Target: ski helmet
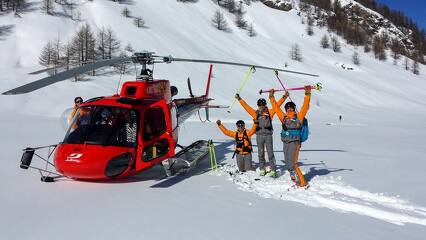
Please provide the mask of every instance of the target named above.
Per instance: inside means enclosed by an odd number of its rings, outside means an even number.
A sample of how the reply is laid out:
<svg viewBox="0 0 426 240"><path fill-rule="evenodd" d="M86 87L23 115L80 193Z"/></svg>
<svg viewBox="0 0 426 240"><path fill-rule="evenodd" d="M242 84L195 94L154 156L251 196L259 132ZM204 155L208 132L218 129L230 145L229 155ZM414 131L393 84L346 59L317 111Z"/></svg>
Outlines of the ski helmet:
<svg viewBox="0 0 426 240"><path fill-rule="evenodd" d="M266 106L267 104L265 99L264 98L260 98L259 100L258 98L257 105L258 106Z"/></svg>
<svg viewBox="0 0 426 240"><path fill-rule="evenodd" d="M237 128L239 126L243 126L244 127L245 126L245 122L243 120L239 120L236 122Z"/></svg>
<svg viewBox="0 0 426 240"><path fill-rule="evenodd" d="M284 105L286 106L284 107L287 112L288 108L293 108L295 111L296 107L296 106L294 102L288 102Z"/></svg>

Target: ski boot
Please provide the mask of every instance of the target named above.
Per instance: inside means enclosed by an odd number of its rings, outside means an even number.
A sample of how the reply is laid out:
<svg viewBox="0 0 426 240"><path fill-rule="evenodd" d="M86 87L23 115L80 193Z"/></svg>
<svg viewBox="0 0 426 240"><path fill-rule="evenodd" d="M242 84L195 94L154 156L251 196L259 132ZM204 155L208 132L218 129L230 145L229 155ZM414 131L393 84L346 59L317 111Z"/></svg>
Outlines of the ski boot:
<svg viewBox="0 0 426 240"><path fill-rule="evenodd" d="M295 171L293 170L289 170L290 175L291 179L295 184L296 185L298 185L297 175Z"/></svg>
<svg viewBox="0 0 426 240"><path fill-rule="evenodd" d="M275 170L271 170L269 173L269 176L273 178L277 178L278 176L277 172Z"/></svg>

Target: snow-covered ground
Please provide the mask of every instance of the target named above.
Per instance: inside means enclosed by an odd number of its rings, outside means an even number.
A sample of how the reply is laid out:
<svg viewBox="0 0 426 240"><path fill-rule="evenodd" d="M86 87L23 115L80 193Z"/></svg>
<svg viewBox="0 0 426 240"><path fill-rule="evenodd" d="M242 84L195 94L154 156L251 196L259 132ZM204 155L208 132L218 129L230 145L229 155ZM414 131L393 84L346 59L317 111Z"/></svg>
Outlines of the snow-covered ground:
<svg viewBox="0 0 426 240"><path fill-rule="evenodd" d="M310 181L310 189L291 189L288 173L275 180L267 178L254 182L255 173L230 176L227 172L232 170L232 140L222 135L213 123L199 123L194 119L184 124L181 130L180 143L186 145L198 139L215 139L217 160L225 165L216 172L209 171L208 160L189 175L165 179L161 168L155 168L124 181L103 183L81 182L69 180L48 184L40 182L38 173L19 169L20 150L27 146L40 146L60 142L64 134L61 114L72 105L73 98L78 95L87 98L115 93L120 76L102 76L78 83L67 81L24 95L14 96L0 96L0 132L3 140L1 145L0 220L1 237L7 239L99 238L110 239L133 237L147 239L257 239L262 238L279 239L297 237L303 239L423 239L426 232L426 180L422 177L426 169L424 144L426 136L426 79L424 74L417 76L390 62L380 62L359 50L361 67L351 65L352 47L342 43L342 53L335 54L329 49L320 49L319 42L326 29L315 29L315 35L309 38L295 11L283 12L268 8L260 3L253 3L247 10L246 19L254 24L257 35L254 39L232 24L232 15L226 13L231 32L220 32L209 25L217 6L211 1L200 1L194 5L168 0L158 1L136 1L130 5L121 5L108 1L81 2L82 18L95 27L111 26L125 44L131 43L134 48L152 50L159 54L187 58L198 58L245 62L283 68L285 61L289 63L288 69L319 74L320 78L281 74L286 86L293 87L322 82L323 92L314 92L308 117L311 129L310 139L304 144L300 157L301 167ZM58 36L66 42L77 28L77 24L68 19L43 15L36 11L23 14L21 19L8 15L0 17L0 25L15 25L11 34L0 40L0 93L44 76L25 74L38 69L37 57L44 44ZM155 66L155 77L168 79L180 89L179 96L187 96L186 77L191 76L194 94L204 92L208 65L174 63ZM216 65L214 71L211 94L217 104L230 105L247 68ZM280 88L272 72L258 70L249 81L241 96L254 106L260 88ZM212 120L222 119L231 129L236 119L251 120L242 108L236 105L231 115L221 110L212 110ZM124 6L145 19L149 28L139 29L119 14ZM304 61L300 63L289 60L289 50L295 42L300 43ZM282 146L278 134L279 125L276 119L274 144L278 163L282 166ZM303 92L292 92L291 98L301 105ZM354 70L342 69L341 64L352 66ZM130 74L122 79L133 79ZM340 114L343 122L337 121Z"/></svg>

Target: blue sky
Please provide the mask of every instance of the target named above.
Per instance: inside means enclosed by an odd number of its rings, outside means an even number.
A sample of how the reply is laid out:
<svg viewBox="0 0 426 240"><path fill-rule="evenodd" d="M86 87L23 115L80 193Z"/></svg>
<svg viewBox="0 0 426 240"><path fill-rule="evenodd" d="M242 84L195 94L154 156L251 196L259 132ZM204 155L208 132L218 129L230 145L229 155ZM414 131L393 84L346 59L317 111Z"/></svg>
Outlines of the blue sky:
<svg viewBox="0 0 426 240"><path fill-rule="evenodd" d="M417 23L420 28L426 29L426 0L376 0L376 2L388 5L392 10L398 10L402 11L405 15L410 17L411 18Z"/></svg>

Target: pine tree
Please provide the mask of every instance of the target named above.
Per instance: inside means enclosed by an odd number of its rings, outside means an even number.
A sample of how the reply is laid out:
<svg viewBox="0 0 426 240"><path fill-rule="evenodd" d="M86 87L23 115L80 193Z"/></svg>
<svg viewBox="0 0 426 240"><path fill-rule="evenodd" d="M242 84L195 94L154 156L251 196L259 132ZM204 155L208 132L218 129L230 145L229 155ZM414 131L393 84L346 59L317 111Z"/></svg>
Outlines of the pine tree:
<svg viewBox="0 0 426 240"><path fill-rule="evenodd" d="M381 36L375 36L373 40L373 51L376 59L378 59L382 61L385 61L387 58L385 50L385 44Z"/></svg>
<svg viewBox="0 0 426 240"><path fill-rule="evenodd" d="M225 1L224 5L225 3L224 7L231 13L234 13L236 8L235 4L235 0L223 0Z"/></svg>
<svg viewBox="0 0 426 240"><path fill-rule="evenodd" d="M336 36L333 36L331 39L331 45L334 52L340 52L341 50L341 46L339 41Z"/></svg>
<svg viewBox="0 0 426 240"><path fill-rule="evenodd" d="M410 70L409 65L409 61L408 57L405 57L404 66L406 71L407 69L407 71Z"/></svg>
<svg viewBox="0 0 426 240"><path fill-rule="evenodd" d="M136 26L139 28L141 28L145 26L145 22L142 17L135 17L134 20L135 27Z"/></svg>
<svg viewBox="0 0 426 240"><path fill-rule="evenodd" d="M234 12L236 18L235 20L236 26L240 28L245 29L247 28L247 22L248 21L244 20L244 12L242 3L241 1L235 10L235 14Z"/></svg>
<svg viewBox="0 0 426 240"><path fill-rule="evenodd" d="M298 44L293 44L290 52L290 56L292 60L295 60L300 62L302 61L302 57L301 50Z"/></svg>
<svg viewBox="0 0 426 240"><path fill-rule="evenodd" d="M67 44L63 45L61 50L62 54L61 59L60 61L62 66L65 67L66 70L69 70L70 68L72 55L73 55L71 48L71 43L68 42Z"/></svg>
<svg viewBox="0 0 426 240"><path fill-rule="evenodd" d="M256 32L255 31L252 23L251 22L248 26L247 31L248 36L252 37L256 36Z"/></svg>
<svg viewBox="0 0 426 240"><path fill-rule="evenodd" d="M364 52L367 53L371 51L371 39L369 38L368 37L365 41L364 46Z"/></svg>
<svg viewBox="0 0 426 240"><path fill-rule="evenodd" d="M212 19L213 26L217 28L219 30L226 30L227 28L227 23L222 12L220 10L216 10L214 15Z"/></svg>
<svg viewBox="0 0 426 240"><path fill-rule="evenodd" d="M41 10L47 14L51 15L52 13L53 15L54 7L54 1L52 0L43 0L42 3Z"/></svg>
<svg viewBox="0 0 426 240"><path fill-rule="evenodd" d="M412 72L417 75L418 75L420 74L419 69L419 65L417 60L414 60L413 63L412 68Z"/></svg>
<svg viewBox="0 0 426 240"><path fill-rule="evenodd" d="M392 39L390 48L392 53L392 57L394 60L394 65L398 64L397 63L397 59L398 61L400 57L402 52L403 52L403 47L401 43L396 39Z"/></svg>
<svg viewBox="0 0 426 240"><path fill-rule="evenodd" d="M310 36L312 36L314 34L313 27L309 25L308 25L306 29L307 34Z"/></svg>
<svg viewBox="0 0 426 240"><path fill-rule="evenodd" d="M330 44L329 46L329 40L326 34L321 38L321 39L320 43L322 48L329 48Z"/></svg>
<svg viewBox="0 0 426 240"><path fill-rule="evenodd" d="M107 37L106 30L103 26L99 31L97 35L96 44L96 53L97 59L106 59Z"/></svg>
<svg viewBox="0 0 426 240"><path fill-rule="evenodd" d="M413 60L412 67L412 72L417 75L419 75L419 67L418 60L421 53L419 51L415 51L412 55Z"/></svg>
<svg viewBox="0 0 426 240"><path fill-rule="evenodd" d="M120 41L116 38L115 34L112 30L111 28L108 28L106 32L107 46L106 44L107 55L107 59L111 59L118 51L120 48Z"/></svg>
<svg viewBox="0 0 426 240"><path fill-rule="evenodd" d="M53 47L53 55L52 62L54 69L54 74L58 73L57 72L57 68L60 66L61 62L61 55L60 57L62 47L61 43L59 38L55 40L52 45Z"/></svg>
<svg viewBox="0 0 426 240"><path fill-rule="evenodd" d="M39 57L39 64L45 67L50 67L53 62L54 54L54 48L51 42L49 41L43 48L41 53Z"/></svg>
<svg viewBox="0 0 426 240"><path fill-rule="evenodd" d="M127 18L130 18L131 17L131 13L129 9L126 7L124 7L122 11L122 15Z"/></svg>
<svg viewBox="0 0 426 240"><path fill-rule="evenodd" d="M95 39L89 25L85 24L86 25L82 25L74 38L71 44L71 50L73 54L71 59L73 63L75 63L79 65L85 64L89 62L93 62L95 59Z"/></svg>
<svg viewBox="0 0 426 240"><path fill-rule="evenodd" d="M360 65L360 61L358 52L354 52L352 56L352 60L355 65Z"/></svg>

